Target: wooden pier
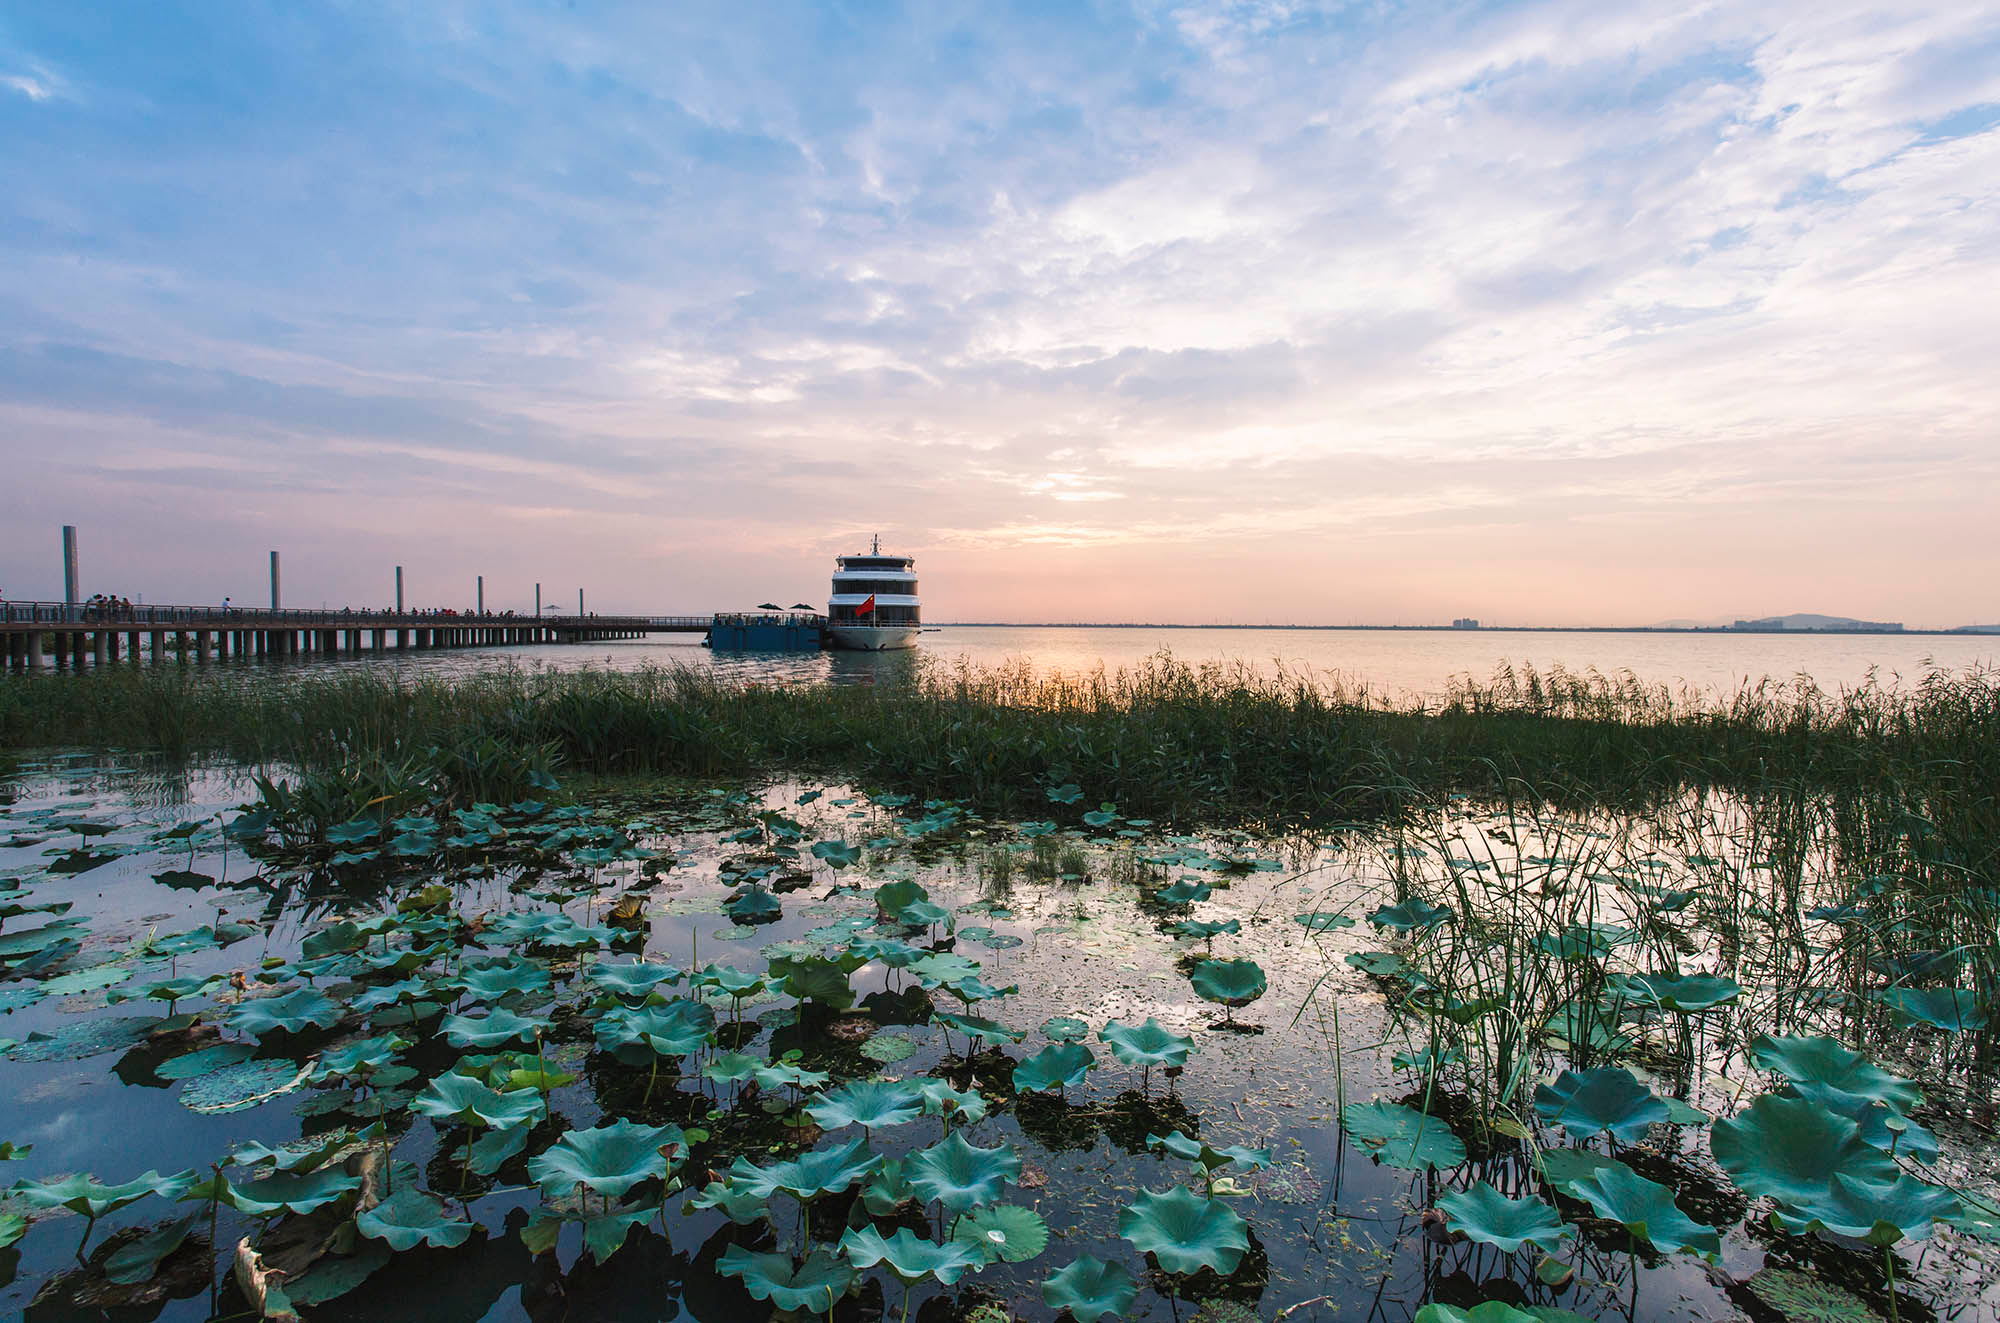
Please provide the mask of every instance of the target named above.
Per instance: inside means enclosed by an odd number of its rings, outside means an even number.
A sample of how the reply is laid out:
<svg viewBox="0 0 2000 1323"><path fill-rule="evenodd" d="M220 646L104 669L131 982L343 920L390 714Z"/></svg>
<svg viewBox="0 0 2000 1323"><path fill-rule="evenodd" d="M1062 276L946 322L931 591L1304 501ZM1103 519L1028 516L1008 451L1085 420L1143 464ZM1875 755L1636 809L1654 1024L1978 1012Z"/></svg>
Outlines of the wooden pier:
<svg viewBox="0 0 2000 1323"><path fill-rule="evenodd" d="M104 605L56 602L0 602L0 638L9 671L38 670L51 663L62 670L140 660L199 662L245 658L380 656L414 650L629 639L659 633L709 633L715 616L650 616L548 615L539 620L510 613L471 613Z"/></svg>

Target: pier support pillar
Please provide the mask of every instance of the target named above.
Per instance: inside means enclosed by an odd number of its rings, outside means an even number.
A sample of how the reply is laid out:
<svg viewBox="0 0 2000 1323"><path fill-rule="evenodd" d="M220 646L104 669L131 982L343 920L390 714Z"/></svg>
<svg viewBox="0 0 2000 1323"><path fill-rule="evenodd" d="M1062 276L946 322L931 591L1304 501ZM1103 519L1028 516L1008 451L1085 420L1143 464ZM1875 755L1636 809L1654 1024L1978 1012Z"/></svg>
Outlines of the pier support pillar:
<svg viewBox="0 0 2000 1323"><path fill-rule="evenodd" d="M93 650L95 663L102 666L109 660L109 632L100 629L93 635Z"/></svg>
<svg viewBox="0 0 2000 1323"><path fill-rule="evenodd" d="M43 634L37 630L29 632L27 650L28 665L31 670L39 671L43 664Z"/></svg>

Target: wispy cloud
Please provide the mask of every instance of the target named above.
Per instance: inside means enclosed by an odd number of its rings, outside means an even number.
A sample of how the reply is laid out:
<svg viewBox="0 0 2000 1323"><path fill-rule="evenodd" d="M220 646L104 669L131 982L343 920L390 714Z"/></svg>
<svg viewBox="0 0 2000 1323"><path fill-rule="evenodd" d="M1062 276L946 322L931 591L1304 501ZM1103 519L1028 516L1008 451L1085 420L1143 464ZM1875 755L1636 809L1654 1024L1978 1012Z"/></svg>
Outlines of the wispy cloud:
<svg viewBox="0 0 2000 1323"><path fill-rule="evenodd" d="M604 604L695 608L786 577L808 595L827 555L874 527L917 552L944 615L1427 619L1464 613L1548 617L1707 615L1819 582L1857 614L1960 623L2000 553L1951 534L2000 502L2000 313L1986 294L2000 276L2000 8L1992 4L1479 4L1409 13L1299 2L1023 8L641 7L586 22L538 7L299 6L259 17L163 4L112 30L60 6L18 10L0 35L0 124L17 183L0 202L0 423L17 439L1 546L12 587L49 561L37 520L84 508L145 526L143 491L209 490L216 533L134 555L123 572L212 597L231 538L348 551L295 558L333 599L374 584L372 561L426 556L443 576L590 581ZM174 52L212 52L195 75Z"/></svg>

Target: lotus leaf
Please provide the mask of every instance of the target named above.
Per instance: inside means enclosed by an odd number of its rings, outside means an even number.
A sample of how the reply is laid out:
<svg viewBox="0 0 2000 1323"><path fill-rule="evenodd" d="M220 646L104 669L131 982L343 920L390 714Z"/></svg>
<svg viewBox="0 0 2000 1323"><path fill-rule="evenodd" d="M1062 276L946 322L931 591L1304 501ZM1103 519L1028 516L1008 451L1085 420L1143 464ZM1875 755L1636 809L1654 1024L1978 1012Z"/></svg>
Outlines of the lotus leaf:
<svg viewBox="0 0 2000 1323"><path fill-rule="evenodd" d="M1599 1216L1623 1224L1630 1232L1663 1253L1687 1252L1718 1262L1722 1244L1716 1229L1695 1222L1677 1207L1672 1189L1639 1176L1622 1163L1609 1162L1563 1185L1567 1192L1587 1202Z"/></svg>
<svg viewBox="0 0 2000 1323"><path fill-rule="evenodd" d="M697 1052L710 1043L715 1024L715 1010L704 1003L687 999L674 999L660 1006L617 1007L595 1022L594 1033L599 1045L615 1052L629 1064L644 1064L649 1055L679 1056Z"/></svg>
<svg viewBox="0 0 2000 1323"><path fill-rule="evenodd" d="M850 948L851 952L869 961L877 961L891 968L906 968L930 954L923 948L888 937L873 937L868 939L854 942Z"/></svg>
<svg viewBox="0 0 2000 1323"><path fill-rule="evenodd" d="M1537 1155L1538 1163L1544 1178L1551 1186L1565 1193L1571 1193L1571 1184L1585 1178L1602 1169L1625 1166L1617 1160L1589 1148L1543 1148Z"/></svg>
<svg viewBox="0 0 2000 1323"><path fill-rule="evenodd" d="M788 1060L758 1066L752 1075L761 1089L788 1087L801 1089L821 1087L830 1081L831 1073L808 1070Z"/></svg>
<svg viewBox="0 0 2000 1323"><path fill-rule="evenodd" d="M741 1156L733 1162L729 1172L729 1183L767 1198L773 1193L783 1191L803 1200L845 1190L868 1174L881 1160L868 1149L866 1138L856 1138L843 1147L814 1150L794 1159L759 1168Z"/></svg>
<svg viewBox="0 0 2000 1323"><path fill-rule="evenodd" d="M620 1198L641 1181L666 1176L687 1142L679 1127L652 1127L621 1120L588 1130L572 1131L547 1150L528 1161L529 1176L550 1196L567 1195L582 1185L598 1195Z"/></svg>
<svg viewBox="0 0 2000 1323"><path fill-rule="evenodd" d="M952 1116L968 1124L975 1124L987 1115L988 1108L985 1098L975 1090L958 1090L944 1080L926 1077L916 1081L924 1099L923 1106L926 1115L943 1117Z"/></svg>
<svg viewBox="0 0 2000 1323"><path fill-rule="evenodd" d="M495 1008L484 1016L448 1015L440 1022L439 1030L453 1046L487 1048L498 1047L511 1043L532 1043L540 1033L550 1027L550 1020L538 1017L525 1017L503 1008Z"/></svg>
<svg viewBox="0 0 2000 1323"><path fill-rule="evenodd" d="M914 1120L922 1113L923 1093L913 1083L865 1080L851 1082L829 1093L806 1108L807 1114L825 1131L855 1124L869 1130L904 1124Z"/></svg>
<svg viewBox="0 0 2000 1323"><path fill-rule="evenodd" d="M977 962L952 953L934 953L921 957L908 967L926 987L946 986L977 976L983 967Z"/></svg>
<svg viewBox="0 0 2000 1323"><path fill-rule="evenodd" d="M289 993L252 999L239 1004L228 1017L227 1024L231 1029L259 1036L277 1030L296 1033L311 1028L328 1029L339 1023L343 1013L341 1007L322 993L310 988L298 988Z"/></svg>
<svg viewBox="0 0 2000 1323"><path fill-rule="evenodd" d="M1087 1047L1079 1043L1057 1043L1049 1046L1018 1063L1013 1070L1012 1079L1016 1090L1037 1091L1063 1090L1082 1083L1087 1073L1095 1064L1095 1058Z"/></svg>
<svg viewBox="0 0 2000 1323"><path fill-rule="evenodd" d="M149 1281L155 1274L160 1263L183 1244L200 1214L197 1211L123 1243L105 1258L103 1269L106 1280L117 1285L132 1286Z"/></svg>
<svg viewBox="0 0 2000 1323"><path fill-rule="evenodd" d="M890 1065L906 1060L915 1054L916 1044L907 1036L895 1033L883 1032L874 1035L861 1044L859 1051L862 1055L882 1065Z"/></svg>
<svg viewBox="0 0 2000 1323"><path fill-rule="evenodd" d="M532 960L516 957L468 967L453 981L455 985L478 1001L490 1002L513 996L535 995L548 991L553 982L546 968Z"/></svg>
<svg viewBox="0 0 2000 1323"><path fill-rule="evenodd" d="M357 1012L367 1013L392 1007L409 1002L416 1002L433 995L434 990L428 980L418 977L369 988L353 998L349 1006Z"/></svg>
<svg viewBox="0 0 2000 1323"><path fill-rule="evenodd" d="M1162 1193L1142 1192L1119 1215L1119 1233L1143 1252L1153 1255L1163 1270L1189 1274L1208 1267L1224 1277L1234 1273L1249 1246L1248 1227L1243 1218L1218 1199L1199 1195L1181 1186Z"/></svg>
<svg viewBox="0 0 2000 1323"><path fill-rule="evenodd" d="M1018 1178L1021 1168L1020 1156L1003 1144L986 1149L969 1143L961 1133L954 1133L939 1143L904 1158L904 1178L921 1199L939 1202L947 1212L955 1214L998 1200L1007 1183Z"/></svg>
<svg viewBox="0 0 2000 1323"><path fill-rule="evenodd" d="M150 1196L175 1198L194 1184L194 1172L188 1171L164 1177L156 1171L149 1170L133 1180L114 1186L101 1185L88 1175L76 1174L50 1181L18 1183L11 1189L33 1208L66 1208L93 1221Z"/></svg>
<svg viewBox="0 0 2000 1323"><path fill-rule="evenodd" d="M1453 919L1455 913L1448 907L1431 905L1417 897L1411 897L1396 905L1381 907L1368 916L1368 922L1377 927L1404 933L1427 931Z"/></svg>
<svg viewBox="0 0 2000 1323"><path fill-rule="evenodd" d="M1438 1196L1435 1207L1446 1215L1448 1226L1476 1242L1495 1246L1505 1253L1517 1253L1530 1244L1546 1252L1555 1252L1567 1230L1552 1207L1536 1198L1511 1199L1486 1181L1478 1181L1465 1190Z"/></svg>
<svg viewBox="0 0 2000 1323"><path fill-rule="evenodd" d="M832 868L838 870L844 869L858 863L861 857L861 849L857 846L850 845L840 841L822 841L814 844L811 848L811 853L825 862Z"/></svg>
<svg viewBox="0 0 2000 1323"><path fill-rule="evenodd" d="M288 1060L264 1059L240 1062L187 1080L181 1087L180 1100L188 1109L205 1114L231 1113L257 1106L289 1092L307 1081L311 1069Z"/></svg>
<svg viewBox="0 0 2000 1323"><path fill-rule="evenodd" d="M0 959L9 959L42 951L61 943L80 939L87 931L87 927L79 921L63 920L39 928L0 935Z"/></svg>
<svg viewBox="0 0 2000 1323"><path fill-rule="evenodd" d="M1558 934L1544 934L1536 940L1536 948L1543 953L1567 962L1607 959L1618 947L1638 940L1638 934L1632 929L1613 925L1595 924L1581 925L1571 924Z"/></svg>
<svg viewBox="0 0 2000 1323"><path fill-rule="evenodd" d="M1137 1296L1138 1284L1129 1271L1120 1264L1106 1262L1089 1255L1080 1255L1077 1259L1045 1280L1041 1288L1044 1301L1050 1308L1066 1311L1081 1323L1096 1323L1107 1316L1122 1316L1129 1311Z"/></svg>
<svg viewBox="0 0 2000 1323"><path fill-rule="evenodd" d="M1041 1027L1041 1032L1050 1042L1077 1042L1087 1037L1089 1030L1088 1024L1080 1019L1068 1016L1057 1016L1045 1021Z"/></svg>
<svg viewBox="0 0 2000 1323"><path fill-rule="evenodd" d="M1412 1323L1556 1323L1539 1313L1518 1309L1501 1301L1486 1301L1467 1311L1447 1304L1437 1303L1426 1305L1417 1311ZM1572 1321L1579 1317L1571 1314Z"/></svg>
<svg viewBox="0 0 2000 1323"><path fill-rule="evenodd" d="M1711 1128L1711 1149L1718 1163L1746 1193L1774 1198L1781 1203L1805 1208L1828 1197L1835 1174L1886 1186L1899 1174L1893 1160L1861 1139L1857 1122L1812 1099L1763 1095L1737 1116L1717 1121Z"/></svg>
<svg viewBox="0 0 2000 1323"><path fill-rule="evenodd" d="M1195 1047L1194 1039L1173 1033L1150 1017L1140 1025L1112 1020L1097 1036L1110 1047L1114 1057L1125 1064L1149 1068L1153 1066L1182 1067Z"/></svg>
<svg viewBox="0 0 2000 1323"><path fill-rule="evenodd" d="M746 1052L718 1052L702 1064L701 1070L702 1078L714 1080L717 1084L739 1084L756 1077L758 1067L765 1064L764 1058L750 1055Z"/></svg>
<svg viewBox="0 0 2000 1323"><path fill-rule="evenodd" d="M621 964L594 964L586 974L590 982L626 999L645 999L660 993L663 988L677 984L684 976L681 970L665 964L641 961Z"/></svg>
<svg viewBox="0 0 2000 1323"><path fill-rule="evenodd" d="M1952 1033L1983 1030L1989 1025L1989 1017L1976 992L1958 988L1918 988L1896 987L1872 994L1875 1000L1888 1007L1906 1022L1923 1024Z"/></svg>
<svg viewBox="0 0 2000 1323"><path fill-rule="evenodd" d="M1633 1002L1681 1013L1696 1013L1735 1001L1742 993L1741 985L1729 978L1709 975L1643 974L1626 976L1616 980L1614 987Z"/></svg>
<svg viewBox="0 0 2000 1323"><path fill-rule="evenodd" d="M1844 1114L1874 1100L1906 1114L1922 1102L1922 1095L1914 1083L1880 1069L1860 1054L1827 1037L1774 1037L1761 1034L1751 1041L1749 1053L1752 1063L1760 1069L1772 1070L1786 1077L1800 1096L1822 1102Z"/></svg>
<svg viewBox="0 0 2000 1323"><path fill-rule="evenodd" d="M1344 913L1317 911L1294 914L1293 921L1303 926L1310 932L1322 932L1353 927L1356 920Z"/></svg>
<svg viewBox="0 0 2000 1323"><path fill-rule="evenodd" d="M1167 906L1188 906L1211 899L1213 891L1213 884L1188 879L1180 881L1154 892L1154 899Z"/></svg>
<svg viewBox="0 0 2000 1323"><path fill-rule="evenodd" d="M194 1078L248 1060L255 1050L248 1044L225 1043L205 1048L170 1059L155 1067L154 1074L164 1080L182 1080Z"/></svg>
<svg viewBox="0 0 2000 1323"><path fill-rule="evenodd" d="M937 1011L932 1015L935 1021L946 1028L954 1029L972 1039L992 1045L1017 1042L1025 1037L1025 1032L1012 1029L996 1021L982 1017Z"/></svg>
<svg viewBox="0 0 2000 1323"><path fill-rule="evenodd" d="M803 1001L813 1001L840 1011L852 1006L856 998L849 981L849 975L867 961L850 952L834 959L811 957L784 958L770 962L769 975L785 994Z"/></svg>
<svg viewBox="0 0 2000 1323"><path fill-rule="evenodd" d="M722 1211L733 1223L747 1225L762 1220L768 1209L768 1197L747 1189L739 1189L724 1181L713 1181L689 1197L689 1205L697 1209Z"/></svg>
<svg viewBox="0 0 2000 1323"><path fill-rule="evenodd" d="M774 922L782 917L782 903L773 893L756 886L746 886L725 902L723 910L734 920L740 924L754 925Z"/></svg>
<svg viewBox="0 0 2000 1323"><path fill-rule="evenodd" d="M1399 1104L1377 1101L1365 1104L1352 1104L1341 1111L1341 1124L1350 1137L1386 1165L1413 1171L1454 1167L1467 1160L1464 1145L1442 1120Z"/></svg>
<svg viewBox="0 0 2000 1323"><path fill-rule="evenodd" d="M284 1294L292 1304L311 1306L323 1304L348 1293L390 1261L391 1251L380 1242L368 1242L358 1246L353 1254L343 1257L330 1254L319 1259L299 1278L286 1280L283 1286Z"/></svg>
<svg viewBox="0 0 2000 1323"><path fill-rule="evenodd" d="M103 964L45 980L41 986L46 996L69 996L110 987L128 980L132 973L132 969L112 964Z"/></svg>
<svg viewBox="0 0 2000 1323"><path fill-rule="evenodd" d="M280 1171L248 1184L230 1184L224 1201L239 1211L254 1216L265 1216L278 1212L305 1213L332 1203L361 1186L362 1178L336 1168L323 1168L307 1173Z"/></svg>
<svg viewBox="0 0 2000 1323"><path fill-rule="evenodd" d="M1209 1172L1234 1163L1252 1171L1270 1167L1273 1152L1268 1148L1255 1149L1244 1146L1213 1147L1203 1141L1177 1130L1164 1135L1148 1134L1145 1139L1149 1148L1157 1148L1183 1160L1197 1163Z"/></svg>
<svg viewBox="0 0 2000 1323"><path fill-rule="evenodd" d="M1583 1139L1605 1131L1621 1142L1632 1143L1644 1138L1650 1125L1670 1120L1668 1106L1628 1071L1614 1066L1580 1072L1564 1071L1554 1083L1535 1086L1535 1109L1545 1122L1559 1126L1574 1138Z"/></svg>
<svg viewBox="0 0 2000 1323"><path fill-rule="evenodd" d="M524 1150L531 1137L532 1127L525 1125L516 1125L505 1128L489 1130L471 1143L467 1151L468 1165L473 1172L483 1176L492 1176Z"/></svg>
<svg viewBox="0 0 2000 1323"><path fill-rule="evenodd" d="M969 1212L957 1220L952 1232L952 1239L976 1248L987 1261L1021 1262L1036 1258L1048 1246L1049 1230L1042 1216L1031 1209L1010 1205L992 1205Z"/></svg>
<svg viewBox="0 0 2000 1323"><path fill-rule="evenodd" d="M1891 1180L1881 1181L1835 1172L1827 1189L1808 1202L1783 1202L1773 1214L1773 1222L1792 1234L1824 1232L1887 1247L1901 1239L1920 1240L1929 1236L1934 1221L1949 1221L1961 1214L1963 1206L1952 1192L1900 1172Z"/></svg>
<svg viewBox="0 0 2000 1323"><path fill-rule="evenodd" d="M1194 991L1205 1000L1233 1008L1249 1004L1262 996L1268 987L1264 972L1254 961L1234 959L1230 960L1207 960L1196 965L1190 977Z"/></svg>
<svg viewBox="0 0 2000 1323"><path fill-rule="evenodd" d="M840 1243L842 1250L856 1267L863 1268L885 1263L897 1277L906 1283L914 1283L930 1277L947 1286L955 1284L968 1270L976 1271L989 1262L984 1254L970 1246L955 1240L941 1244L920 1238L906 1228L898 1228L891 1236L885 1237L871 1225L846 1231Z"/></svg>
<svg viewBox="0 0 2000 1323"><path fill-rule="evenodd" d="M788 1254L754 1252L741 1245L731 1245L717 1262L717 1272L739 1279L755 1299L768 1301L781 1311L827 1314L852 1286L856 1275L849 1263L823 1248L814 1248L800 1264Z"/></svg>
<svg viewBox="0 0 2000 1323"><path fill-rule="evenodd" d="M442 1203L437 1198L416 1188L405 1186L379 1204L357 1214L356 1227L363 1236L384 1241L394 1251L403 1252L422 1244L451 1249L465 1243L474 1229L473 1223L448 1220Z"/></svg>
<svg viewBox="0 0 2000 1323"><path fill-rule="evenodd" d="M391 1064L397 1053L412 1046L412 1042L391 1032L355 1041L327 1051L321 1055L314 1078L322 1079L340 1076L369 1076Z"/></svg>
<svg viewBox="0 0 2000 1323"><path fill-rule="evenodd" d="M540 1120L547 1110L542 1096L534 1090L520 1090L503 1093L468 1075L453 1072L436 1077L412 1102L417 1112L435 1119L499 1128L532 1123Z"/></svg>
<svg viewBox="0 0 2000 1323"><path fill-rule="evenodd" d="M733 999L741 999L753 996L763 991L768 983L764 976L724 965L711 964L704 967L695 978L701 986L723 993Z"/></svg>
<svg viewBox="0 0 2000 1323"><path fill-rule="evenodd" d="M1844 1288L1809 1272L1779 1267L1766 1267L1749 1278L1744 1285L1753 1296L1792 1323L1879 1323L1879 1316L1867 1303Z"/></svg>
<svg viewBox="0 0 2000 1323"><path fill-rule="evenodd" d="M50 1062L79 1060L108 1051L125 1049L142 1040L161 1021L150 1017L124 1017L99 1015L62 1026L50 1034L32 1033L25 1039L6 1049L5 1056L23 1062Z"/></svg>
<svg viewBox="0 0 2000 1323"><path fill-rule="evenodd" d="M883 919L896 920L908 905L929 900L929 894L922 886L912 881L900 880L884 884L876 888L873 895L879 913Z"/></svg>

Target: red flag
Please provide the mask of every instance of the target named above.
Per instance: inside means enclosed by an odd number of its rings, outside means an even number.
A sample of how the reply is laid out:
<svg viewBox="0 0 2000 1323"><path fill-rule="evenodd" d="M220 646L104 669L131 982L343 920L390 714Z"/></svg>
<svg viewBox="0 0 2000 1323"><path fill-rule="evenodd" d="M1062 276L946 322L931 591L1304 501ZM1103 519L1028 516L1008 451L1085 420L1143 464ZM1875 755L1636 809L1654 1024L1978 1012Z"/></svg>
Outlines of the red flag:
<svg viewBox="0 0 2000 1323"><path fill-rule="evenodd" d="M876 604L875 595L871 593L865 601L856 608L856 616L869 615L874 612Z"/></svg>

